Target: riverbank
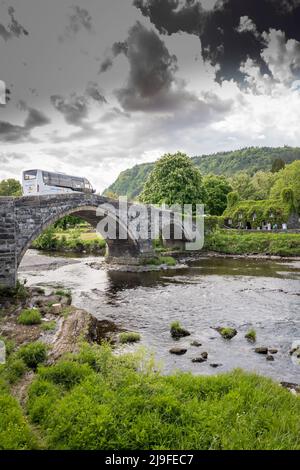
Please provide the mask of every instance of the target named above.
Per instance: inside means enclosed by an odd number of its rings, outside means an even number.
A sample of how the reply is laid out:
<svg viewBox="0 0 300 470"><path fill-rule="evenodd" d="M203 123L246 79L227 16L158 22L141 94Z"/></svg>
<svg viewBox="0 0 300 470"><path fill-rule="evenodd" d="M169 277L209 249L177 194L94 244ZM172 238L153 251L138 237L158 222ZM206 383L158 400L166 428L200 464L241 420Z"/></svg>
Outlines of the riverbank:
<svg viewBox="0 0 300 470"><path fill-rule="evenodd" d="M154 361L141 351L131 354L115 355L112 348L102 341L107 337L116 342L120 331L108 328L85 311L72 306L70 293L63 289L45 292L40 288L28 289L20 284L12 296L1 295L1 334L6 343L8 356L6 364L0 367L0 449L151 449L155 448L176 449L300 449L300 398L294 396L271 380L239 370L213 377L197 376L184 373L166 376L160 374ZM21 313L29 309L38 309L41 318L36 323L25 325L19 322ZM271 423L264 409L269 409L272 416Z"/></svg>
<svg viewBox="0 0 300 470"><path fill-rule="evenodd" d="M271 233L260 231L252 232L233 230L216 230L205 235L205 240L204 249L208 251L224 254L241 255L261 255L287 257L300 257L300 234L282 233Z"/></svg>

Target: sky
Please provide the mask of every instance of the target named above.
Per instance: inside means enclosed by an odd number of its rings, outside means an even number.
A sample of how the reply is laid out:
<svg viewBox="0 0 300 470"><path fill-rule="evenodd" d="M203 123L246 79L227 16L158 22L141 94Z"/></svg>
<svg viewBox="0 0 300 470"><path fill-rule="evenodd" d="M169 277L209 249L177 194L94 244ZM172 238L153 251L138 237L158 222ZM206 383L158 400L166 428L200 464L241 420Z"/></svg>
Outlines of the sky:
<svg viewBox="0 0 300 470"><path fill-rule="evenodd" d="M180 151L192 156L252 146L300 146L300 0L34 0L0 0L0 178L20 178L21 170L37 168L87 177L98 191L102 191L114 181L120 172L136 164L154 161L164 154Z"/></svg>

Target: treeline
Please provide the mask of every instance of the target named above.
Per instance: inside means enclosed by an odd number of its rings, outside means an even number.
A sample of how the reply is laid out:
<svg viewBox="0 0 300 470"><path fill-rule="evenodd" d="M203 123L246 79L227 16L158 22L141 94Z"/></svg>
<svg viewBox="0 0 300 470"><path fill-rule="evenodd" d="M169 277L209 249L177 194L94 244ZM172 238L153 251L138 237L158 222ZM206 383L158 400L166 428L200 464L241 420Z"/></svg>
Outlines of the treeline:
<svg viewBox="0 0 300 470"><path fill-rule="evenodd" d="M229 152L223 152L210 155L205 155L192 158L195 165L203 175L212 174L225 176L229 179L241 173L247 175L241 179L248 180L258 172L271 172L272 168L276 170L280 169L284 164L289 164L296 160L300 160L300 148L294 148L285 146L280 148L258 147L251 147ZM142 192L144 184L154 167L154 163L137 165L121 173L117 179L104 193L109 195L122 195L126 196L130 199L137 199L138 195ZM259 199L265 198L265 194L260 194Z"/></svg>

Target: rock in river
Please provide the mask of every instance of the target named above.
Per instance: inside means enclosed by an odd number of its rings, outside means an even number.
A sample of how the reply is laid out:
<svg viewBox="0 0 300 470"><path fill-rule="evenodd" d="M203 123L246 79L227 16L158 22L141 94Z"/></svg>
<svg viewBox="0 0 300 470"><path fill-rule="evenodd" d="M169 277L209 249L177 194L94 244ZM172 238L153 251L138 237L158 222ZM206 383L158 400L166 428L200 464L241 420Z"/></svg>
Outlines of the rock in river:
<svg viewBox="0 0 300 470"><path fill-rule="evenodd" d="M198 358L193 358L192 361L194 363L200 363L207 362L205 361L207 360L202 357L196 357Z"/></svg>
<svg viewBox="0 0 300 470"><path fill-rule="evenodd" d="M236 329L229 327L218 327L214 329L225 339L231 340L232 338L236 336L238 332L237 331Z"/></svg>
<svg viewBox="0 0 300 470"><path fill-rule="evenodd" d="M183 348L173 348L169 350L170 353L176 355L184 355L187 351L187 349Z"/></svg>
<svg viewBox="0 0 300 470"><path fill-rule="evenodd" d="M256 349L255 347L255 352L259 354L263 354L267 355L268 353L268 348L266 347L257 347Z"/></svg>

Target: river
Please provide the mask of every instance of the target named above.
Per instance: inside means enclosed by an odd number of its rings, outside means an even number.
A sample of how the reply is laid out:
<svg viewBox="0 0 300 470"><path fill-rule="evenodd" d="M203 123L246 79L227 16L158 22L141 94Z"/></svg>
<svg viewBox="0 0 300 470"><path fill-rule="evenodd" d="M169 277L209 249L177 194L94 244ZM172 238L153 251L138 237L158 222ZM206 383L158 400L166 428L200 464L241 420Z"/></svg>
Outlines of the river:
<svg viewBox="0 0 300 470"><path fill-rule="evenodd" d="M119 328L142 333L141 344L154 353L164 372L168 373L177 369L200 374L214 374L240 368L272 377L277 380L300 383L300 366L295 363L289 354L293 341L300 339L300 261L283 261L203 257L189 262L186 268L161 272L131 273L112 271L104 264L95 270L93 263L104 262L102 257L75 257L49 256L29 249L20 266L19 276L27 281L29 286L63 286L72 290L73 304L88 311L101 320L107 320ZM190 337L175 341L170 337L170 323L177 320L192 333ZM228 325L238 330L237 336L229 341L224 339L212 328ZM253 352L256 346L265 346L278 349L274 362L267 361L265 356ZM257 334L256 345L250 343L243 337L250 328L254 328ZM168 350L175 346L185 347L189 350L182 356L171 355ZM208 352L208 361L203 363L192 363L192 359L204 351ZM199 349L190 345L195 339L203 345ZM217 369L210 367L212 363L221 364Z"/></svg>

